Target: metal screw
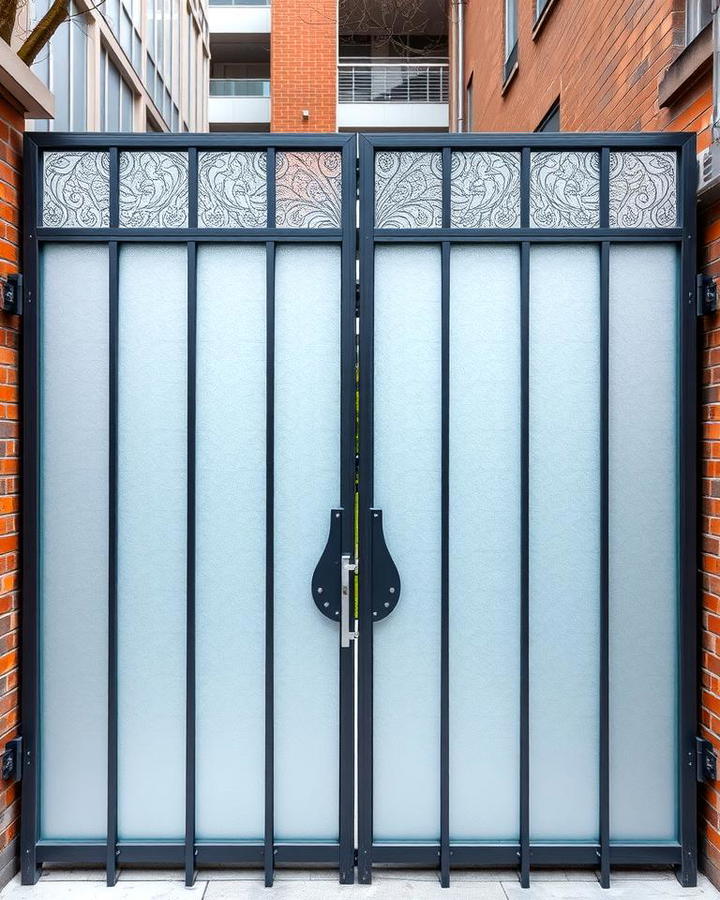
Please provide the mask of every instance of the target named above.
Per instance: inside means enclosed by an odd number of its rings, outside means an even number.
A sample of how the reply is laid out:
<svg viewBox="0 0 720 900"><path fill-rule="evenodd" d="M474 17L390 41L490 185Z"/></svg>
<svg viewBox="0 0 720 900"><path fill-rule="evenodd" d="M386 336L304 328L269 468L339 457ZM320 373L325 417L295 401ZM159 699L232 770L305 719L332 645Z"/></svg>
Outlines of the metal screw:
<svg viewBox="0 0 720 900"><path fill-rule="evenodd" d="M392 594L396 593L395 592L395 587L390 587L389 589L389 593Z"/></svg>
<svg viewBox="0 0 720 900"><path fill-rule="evenodd" d="M317 589L317 593L320 594L324 593L323 592L323 588L322 587L318 587Z"/></svg>

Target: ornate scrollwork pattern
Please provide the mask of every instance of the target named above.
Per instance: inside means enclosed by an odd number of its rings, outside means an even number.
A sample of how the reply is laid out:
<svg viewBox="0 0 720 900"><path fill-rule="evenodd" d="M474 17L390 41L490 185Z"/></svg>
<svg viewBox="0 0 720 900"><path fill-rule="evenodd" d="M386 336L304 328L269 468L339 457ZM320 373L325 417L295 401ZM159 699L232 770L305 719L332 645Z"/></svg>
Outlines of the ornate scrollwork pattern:
<svg viewBox="0 0 720 900"><path fill-rule="evenodd" d="M203 152L198 155L198 227L217 228L264 228L267 224L266 152Z"/></svg>
<svg viewBox="0 0 720 900"><path fill-rule="evenodd" d="M423 228L442 227L442 155L438 152L381 151L376 153L375 162L375 224L377 228Z"/></svg>
<svg viewBox="0 0 720 900"><path fill-rule="evenodd" d="M516 228L520 226L520 154L515 152L459 151L452 153L451 174L451 226L461 228Z"/></svg>
<svg viewBox="0 0 720 900"><path fill-rule="evenodd" d="M335 151L295 152L278 151L276 155L276 227L295 228L341 228L341 181L342 165L341 154Z"/></svg>
<svg viewBox="0 0 720 900"><path fill-rule="evenodd" d="M108 152L63 151L45 153L43 163L43 204L42 218L44 227L75 227L90 228L107 227L109 223L109 156Z"/></svg>
<svg viewBox="0 0 720 900"><path fill-rule="evenodd" d="M599 154L595 152L571 151L556 152L545 151L531 153L530 190L530 226L540 228L591 228L599 226Z"/></svg>
<svg viewBox="0 0 720 900"><path fill-rule="evenodd" d="M614 152L610 154L610 226L622 228L664 228L677 226L677 161L675 152L662 151L658 152Z"/></svg>
<svg viewBox="0 0 720 900"><path fill-rule="evenodd" d="M122 227L143 228L173 228L186 227L188 223L188 161L186 153L174 151L138 151L120 153L120 183L119 187L120 203L119 222Z"/></svg>

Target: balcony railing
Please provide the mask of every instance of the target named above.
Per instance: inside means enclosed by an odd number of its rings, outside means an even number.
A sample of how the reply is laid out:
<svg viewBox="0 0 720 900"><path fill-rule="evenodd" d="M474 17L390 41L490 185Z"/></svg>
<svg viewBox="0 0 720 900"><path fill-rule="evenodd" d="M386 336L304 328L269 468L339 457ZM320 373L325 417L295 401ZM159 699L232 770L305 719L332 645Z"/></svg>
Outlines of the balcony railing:
<svg viewBox="0 0 720 900"><path fill-rule="evenodd" d="M448 103L448 61L426 58L417 62L381 60L368 60L356 58L351 61L340 61L338 68L338 100L342 103L373 103L377 102L404 103Z"/></svg>
<svg viewBox="0 0 720 900"><path fill-rule="evenodd" d="M270 0L209 0L209 6L237 6L254 7L252 6L266 7L270 6Z"/></svg>
<svg viewBox="0 0 720 900"><path fill-rule="evenodd" d="M210 78L210 96L221 97L227 97L270 98L270 79L226 79Z"/></svg>

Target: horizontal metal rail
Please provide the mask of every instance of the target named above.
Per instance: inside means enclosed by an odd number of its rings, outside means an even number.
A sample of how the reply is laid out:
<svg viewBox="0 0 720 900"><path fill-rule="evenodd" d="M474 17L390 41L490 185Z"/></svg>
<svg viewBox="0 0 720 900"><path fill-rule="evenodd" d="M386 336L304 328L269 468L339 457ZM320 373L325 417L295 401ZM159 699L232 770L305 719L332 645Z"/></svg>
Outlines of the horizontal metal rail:
<svg viewBox="0 0 720 900"><path fill-rule="evenodd" d="M448 62L444 61L403 62L399 63L357 60L350 62L340 62L338 66L338 100L342 103L392 102L409 103L448 103Z"/></svg>

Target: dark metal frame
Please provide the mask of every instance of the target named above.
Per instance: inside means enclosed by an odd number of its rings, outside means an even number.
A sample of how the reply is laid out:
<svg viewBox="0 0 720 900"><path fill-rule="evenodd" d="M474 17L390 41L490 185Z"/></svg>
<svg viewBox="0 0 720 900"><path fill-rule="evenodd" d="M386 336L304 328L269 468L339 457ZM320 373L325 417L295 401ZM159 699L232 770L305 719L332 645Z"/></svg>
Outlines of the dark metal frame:
<svg viewBox="0 0 720 900"><path fill-rule="evenodd" d="M341 411L339 452L341 459L339 494L342 517L342 550L354 554L355 445L355 253L356 152L354 135L152 134L26 134L24 150L24 197L23 252L27 287L23 343L22 403L23 407L23 516L21 694L25 768L21 815L21 864L23 884L36 882L43 862L105 865L108 884L115 884L119 865L147 864L184 866L186 884L192 884L198 866L224 864L253 865L264 869L266 885L272 884L275 864L322 863L338 867L340 882L351 883L354 877L354 648L339 649L339 841L324 843L276 843L274 838L273 719L273 520L274 264L276 243L333 243L341 247ZM267 265L267 399L266 520L265 817L264 839L256 843L232 844L197 842L195 832L195 393L196 256L198 243L249 242L265 245ZM188 252L187 545L187 580L185 841L148 843L118 841L117 823L117 501L118 267L119 243L141 242L184 243ZM107 841L98 842L56 842L42 840L39 831L39 580L39 346L39 255L42 244L54 241L109 244L109 419L108 724ZM274 177L268 177L268 227L248 230L197 228L197 152L219 150L266 150L269 176L274 172L275 150L334 150L342 153L342 222L340 228L296 229L276 228ZM187 150L189 165L189 227L180 230L119 228L119 152L137 150ZM110 227L90 229L42 227L42 153L51 150L108 150L110 162ZM312 603L308 582L308 606Z"/></svg>
<svg viewBox="0 0 720 900"><path fill-rule="evenodd" d="M438 868L442 885L448 885L451 866L517 866L522 886L529 886L531 866L598 866L602 886L609 887L610 865L673 865L683 886L697 883L696 784L693 762L697 717L697 327L693 281L696 271L695 136L686 134L533 134L389 135L360 136L360 516L360 622L358 722L358 879L369 884L374 863L415 864ZM520 807L518 842L511 844L455 844L449 839L448 568L448 322L449 248L456 242L518 244L520 252L521 322L521 474ZM532 243L590 242L598 246L600 256L601 352L600 393L601 434L600 657L600 731L598 839L596 843L557 845L533 843L530 837L529 677L528 460L529 350L529 258ZM679 734L678 741L679 841L671 844L631 844L610 842L609 827L608 472L608 275L611 242L673 242L680 250L679 320L678 529ZM373 498L374 250L377 243L432 243L441 247L442 394L441 691L440 802L439 843L375 843L373 837L373 624L371 595L373 551L371 517L376 511ZM514 229L451 229L449 213L450 155L453 149L513 150L521 153L521 223ZM600 224L595 229L543 229L529 227L530 155L532 150L584 150L600 153ZM662 229L609 228L609 163L611 150L673 150L678 156L678 227ZM433 229L376 229L374 225L374 158L376 150L435 150L443 156L442 227Z"/></svg>

